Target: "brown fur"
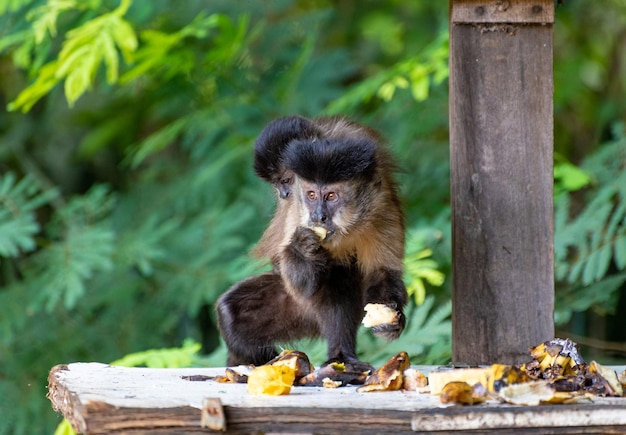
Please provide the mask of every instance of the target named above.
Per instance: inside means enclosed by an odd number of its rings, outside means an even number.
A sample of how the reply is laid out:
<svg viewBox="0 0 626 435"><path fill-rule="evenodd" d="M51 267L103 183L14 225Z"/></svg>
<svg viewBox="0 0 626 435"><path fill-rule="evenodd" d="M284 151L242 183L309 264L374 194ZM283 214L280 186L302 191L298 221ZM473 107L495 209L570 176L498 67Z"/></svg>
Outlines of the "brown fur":
<svg viewBox="0 0 626 435"><path fill-rule="evenodd" d="M217 301L218 324L229 349L228 365L247 363L262 364L276 354L274 343L301 337L321 336L328 341L328 362L343 361L356 370L366 370L369 366L356 358L356 333L366 303L383 303L397 310L399 321L372 328L373 333L389 339L397 338L406 324L402 309L408 298L402 278L404 247L404 219L393 175L395 168L377 133L343 118L332 117L313 120L317 135L306 139L305 146L317 147L316 140L347 138L346 142L334 140L336 157L340 160L349 155L344 145L356 139L357 147L366 142L373 151L374 171L336 179L345 180L326 184L305 180L274 158L280 159L290 137L301 139L299 131L291 131L290 122L285 129L279 121L274 123L272 133L264 135L259 147L264 159L283 171L263 171L274 180L289 178L288 195L283 195L282 186L271 181L283 197L278 199L276 214L254 250L255 256L269 259L274 267L273 272L249 278L236 284ZM323 203L329 215L322 225L332 226L332 232L322 241L310 228L314 213L304 197L312 189L339 194L340 202ZM291 156L308 155L309 148L289 150ZM309 168L319 161L316 153L315 160L300 167ZM337 162L334 153L330 162Z"/></svg>
<svg viewBox="0 0 626 435"><path fill-rule="evenodd" d="M334 240L329 243L323 243L324 247L330 250L334 258L344 261L355 255L364 274L368 275L381 267L388 267L401 270L404 253L405 235L404 218L397 192L397 185L392 176L396 169L388 153L381 144L377 158L378 174L381 183L372 205L371 212L367 221L358 223L352 231L339 240ZM289 243L292 234L301 223L302 212L298 210L293 194L287 198L278 200L276 213L253 251L255 257L269 259L277 268L280 264L280 254ZM380 142L380 136L376 131L341 117L324 117L313 120L323 133L323 137L335 138L360 136L374 138Z"/></svg>

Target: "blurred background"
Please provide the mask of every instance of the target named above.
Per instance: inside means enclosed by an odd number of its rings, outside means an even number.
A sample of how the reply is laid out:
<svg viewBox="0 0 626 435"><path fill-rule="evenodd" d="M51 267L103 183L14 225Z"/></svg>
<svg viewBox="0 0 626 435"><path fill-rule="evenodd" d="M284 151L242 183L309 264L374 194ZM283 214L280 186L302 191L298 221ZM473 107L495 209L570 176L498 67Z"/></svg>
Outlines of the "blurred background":
<svg viewBox="0 0 626 435"><path fill-rule="evenodd" d="M447 1L225 0L175 2L163 0L0 0L0 349L0 434L51 433L60 421L45 397L48 369L59 363L94 361L155 367L225 365L225 351L215 327L214 300L232 284L265 268L248 256L272 215L276 199L271 187L253 175L252 142L268 121L278 116L298 114L310 117L341 113L381 131L401 166L400 180L408 224L405 280L411 294L407 329L400 340L384 345L362 329L359 336L359 356L377 365L402 349L410 353L412 364L442 364L450 360L450 237L447 61L448 57ZM554 33L555 104L555 258L557 335L570 337L581 344L583 357L609 364L626 363L626 50L626 0L604 0L601 7L582 0L568 0L557 6ZM325 344L311 341L288 345L307 352L316 364L324 360Z"/></svg>

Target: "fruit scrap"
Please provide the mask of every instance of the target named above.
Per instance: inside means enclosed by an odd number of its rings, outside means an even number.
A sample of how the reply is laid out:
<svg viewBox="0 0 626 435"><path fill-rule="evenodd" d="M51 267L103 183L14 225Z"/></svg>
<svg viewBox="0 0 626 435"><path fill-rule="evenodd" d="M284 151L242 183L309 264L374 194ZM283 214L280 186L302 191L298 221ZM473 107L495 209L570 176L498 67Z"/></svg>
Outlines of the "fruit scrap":
<svg viewBox="0 0 626 435"><path fill-rule="evenodd" d="M319 226L314 226L310 228L313 231L319 236L320 240L324 240L326 237L328 232L326 228Z"/></svg>
<svg viewBox="0 0 626 435"><path fill-rule="evenodd" d="M403 372L409 368L410 364L409 355L405 352L400 352L389 360L381 367L377 370L368 378L363 386L357 388L357 392L391 391L401 389L403 384Z"/></svg>
<svg viewBox="0 0 626 435"><path fill-rule="evenodd" d="M226 368L225 374L228 381L234 383L247 383L248 381L248 374L246 374L238 372L231 368Z"/></svg>
<svg viewBox="0 0 626 435"><path fill-rule="evenodd" d="M578 352L577 344L571 340L555 338L530 349L533 360L522 367L532 379L547 380L551 381L551 387L558 392L584 392L599 396L620 396L624 395L624 390L615 371L605 367L594 361L587 365Z"/></svg>
<svg viewBox="0 0 626 435"><path fill-rule="evenodd" d="M499 364L492 364L486 374L484 382L484 386L489 393L497 393L502 388L509 385L517 384L527 382L531 380L527 373L518 366Z"/></svg>
<svg viewBox="0 0 626 435"><path fill-rule="evenodd" d="M534 360L526 365L526 370L530 376L536 379L555 379L561 376L575 375L579 366L585 365L585 361L579 354L577 344L569 339L562 339L556 338L529 349Z"/></svg>
<svg viewBox="0 0 626 435"><path fill-rule="evenodd" d="M624 395L624 389L616 372L609 368L605 367L594 361L592 361L587 369L584 384L586 386L585 390L600 396L609 396L620 397Z"/></svg>
<svg viewBox="0 0 626 435"><path fill-rule="evenodd" d="M422 389L427 387L428 381L427 377L420 371L412 368L409 368L404 371L403 376L403 384L402 389L409 391L418 391Z"/></svg>
<svg viewBox="0 0 626 435"><path fill-rule="evenodd" d="M315 370L308 357L304 352L293 350L283 350L278 356L266 363L266 365L279 366L286 366L292 368L295 373L295 379L297 380L309 374Z"/></svg>
<svg viewBox="0 0 626 435"><path fill-rule="evenodd" d="M266 365L255 368L249 375L247 389L248 393L256 395L266 394L267 395L282 395L289 394L295 379L295 370L285 365Z"/></svg>
<svg viewBox="0 0 626 435"><path fill-rule="evenodd" d="M305 386L318 386L331 387L331 382L333 383L333 387L336 387L351 384L363 384L369 372L360 372L346 371L345 364L333 363L322 367L301 378L296 381L296 385Z"/></svg>
<svg viewBox="0 0 626 435"><path fill-rule="evenodd" d="M489 367L480 368L468 368L456 369L444 368L437 371L430 372L428 378L428 382L431 394L437 395L440 394L443 388L448 382L461 381L468 383L469 385L482 384L486 389L487 382L486 380L491 368Z"/></svg>
<svg viewBox="0 0 626 435"><path fill-rule="evenodd" d="M472 405L482 403L487 399L482 388L475 388L466 382L460 381L454 381L446 384L441 391L440 398L441 403L448 403L464 405ZM480 383L475 385L480 386Z"/></svg>
<svg viewBox="0 0 626 435"><path fill-rule="evenodd" d="M370 303L364 306L366 314L361 323L367 328L375 327L380 325L398 322L398 314L396 310L384 304Z"/></svg>
<svg viewBox="0 0 626 435"><path fill-rule="evenodd" d="M337 388L341 386L343 382L339 381L334 381L327 377L322 380L322 386L325 388Z"/></svg>
<svg viewBox="0 0 626 435"><path fill-rule="evenodd" d="M563 392L555 391L554 386L548 381L541 380L509 385L502 388L497 395L507 403L518 405L534 406L542 404L577 403L581 401L588 400L587 396L578 392Z"/></svg>
<svg viewBox="0 0 626 435"><path fill-rule="evenodd" d="M247 383L249 373L256 367L252 365L241 365L239 366L225 369L225 375L221 376L215 376L214 379L216 382L223 383Z"/></svg>

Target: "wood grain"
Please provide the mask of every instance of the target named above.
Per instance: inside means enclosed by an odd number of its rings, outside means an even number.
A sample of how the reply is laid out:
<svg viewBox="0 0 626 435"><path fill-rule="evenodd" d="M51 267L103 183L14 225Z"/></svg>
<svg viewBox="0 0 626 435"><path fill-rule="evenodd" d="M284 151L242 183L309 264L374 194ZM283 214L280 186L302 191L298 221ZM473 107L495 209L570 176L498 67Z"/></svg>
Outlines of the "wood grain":
<svg viewBox="0 0 626 435"><path fill-rule="evenodd" d="M524 0L458 0L453 2L454 6L451 10L450 19L452 23L528 23L545 24L554 22L554 4L553 0L536 0L532 1Z"/></svg>
<svg viewBox="0 0 626 435"><path fill-rule="evenodd" d="M224 368L158 369L114 367L97 363L75 363L53 367L49 375L49 397L55 410L62 413L79 433L92 434L238 433L273 432L343 434L406 434L415 432L445 434L460 430L517 433L617 433L626 431L626 398L597 398L594 403L570 405L525 407L505 405L493 400L475 407L442 406L437 396L422 393L397 391L391 392L357 393L354 386L331 389L311 387L294 387L288 396L253 396L247 393L245 384L225 384L214 381L187 381L182 377L198 375L203 378L224 374ZM208 397L213 407L219 405L224 414L225 433L201 427L202 409ZM417 367L426 374L435 367ZM619 372L626 367L615 367Z"/></svg>
<svg viewBox="0 0 626 435"><path fill-rule="evenodd" d="M512 363L527 353L528 347L552 338L554 333L553 318L554 294L553 271L553 117L552 25L523 25L451 24L450 57L450 128L453 261L453 360L460 363L483 364L495 362Z"/></svg>

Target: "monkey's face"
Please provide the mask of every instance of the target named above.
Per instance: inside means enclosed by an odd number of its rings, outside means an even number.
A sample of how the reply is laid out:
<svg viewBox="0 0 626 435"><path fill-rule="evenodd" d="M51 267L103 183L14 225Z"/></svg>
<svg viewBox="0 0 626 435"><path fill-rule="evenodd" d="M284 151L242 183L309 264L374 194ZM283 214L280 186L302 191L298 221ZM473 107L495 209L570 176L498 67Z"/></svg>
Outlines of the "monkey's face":
<svg viewBox="0 0 626 435"><path fill-rule="evenodd" d="M313 183L298 179L297 188L299 192L300 212L300 225L307 227L322 227L326 229L328 239L346 234L358 217L356 208L354 192L349 182L344 182L329 184L321 184Z"/></svg>
<svg viewBox="0 0 626 435"><path fill-rule="evenodd" d="M292 192L293 186L294 176L293 172L289 170L285 170L278 176L273 179L273 183L278 192L281 199L286 199Z"/></svg>

